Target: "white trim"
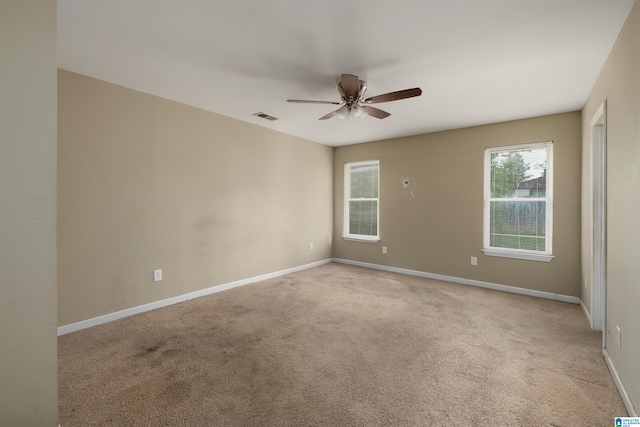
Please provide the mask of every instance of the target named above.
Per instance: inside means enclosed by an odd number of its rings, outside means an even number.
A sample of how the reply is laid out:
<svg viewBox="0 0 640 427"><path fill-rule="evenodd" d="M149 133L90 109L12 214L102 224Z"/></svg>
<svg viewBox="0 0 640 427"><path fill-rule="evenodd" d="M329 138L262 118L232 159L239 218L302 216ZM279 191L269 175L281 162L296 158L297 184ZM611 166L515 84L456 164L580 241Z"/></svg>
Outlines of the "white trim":
<svg viewBox="0 0 640 427"><path fill-rule="evenodd" d="M615 383L620 394L624 404L630 417L637 417L638 415L621 380L613 363L606 349L603 349L602 353L606 363L609 369Z"/></svg>
<svg viewBox="0 0 640 427"><path fill-rule="evenodd" d="M591 227L592 231L591 238L591 301L592 329L599 331L606 331L606 215L606 192L607 188L606 179L606 145L607 141L606 134L606 99L600 105L590 122L590 142L591 192ZM606 348L606 334L603 333L602 349Z"/></svg>
<svg viewBox="0 0 640 427"><path fill-rule="evenodd" d="M474 280L436 274L408 269L393 267L375 264L338 258L333 258L332 261L340 263L364 267L386 271L434 279L485 288L513 293L554 300L576 304L580 303L579 297L565 295L504 285Z"/></svg>
<svg viewBox="0 0 640 427"><path fill-rule="evenodd" d="M496 146L485 147L485 150L498 151L515 151L528 150L538 148L546 148L548 145L553 143L553 141L539 141L535 142L530 142L512 145Z"/></svg>
<svg viewBox="0 0 640 427"><path fill-rule="evenodd" d="M193 292L169 298L134 307L74 323L57 327L57 334L59 336L102 324L133 315L182 302L226 290L245 285L300 271L326 264L331 262L331 258L320 261L279 271L223 284Z"/></svg>
<svg viewBox="0 0 640 427"><path fill-rule="evenodd" d="M541 253L525 252L521 252L514 250L508 250L492 248L485 248L480 250L486 255L489 256L493 256L509 258L529 260L535 261L550 262L555 256L547 254Z"/></svg>
<svg viewBox="0 0 640 427"><path fill-rule="evenodd" d="M605 121L605 114L606 100L601 103L596 111L593 116L590 122L590 127L593 127L599 125L604 125Z"/></svg>
<svg viewBox="0 0 640 427"><path fill-rule="evenodd" d="M372 236L369 238L364 237L366 236L360 236L356 237L350 236L344 236L343 239L349 241L361 242L370 243L378 243L381 239L377 236Z"/></svg>
<svg viewBox="0 0 640 427"><path fill-rule="evenodd" d="M588 324L593 330L592 325L592 320L590 315L587 309L582 300L581 298L579 303L585 317L588 322Z"/></svg>

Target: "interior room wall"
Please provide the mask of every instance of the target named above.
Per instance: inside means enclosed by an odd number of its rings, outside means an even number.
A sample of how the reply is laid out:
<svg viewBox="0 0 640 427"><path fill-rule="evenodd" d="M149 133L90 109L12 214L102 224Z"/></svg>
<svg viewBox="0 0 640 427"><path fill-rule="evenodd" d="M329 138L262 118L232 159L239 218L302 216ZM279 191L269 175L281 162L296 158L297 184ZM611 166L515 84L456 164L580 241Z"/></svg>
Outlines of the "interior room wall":
<svg viewBox="0 0 640 427"><path fill-rule="evenodd" d="M637 358L640 353L640 265L640 222L638 214L640 207L640 4L636 1L600 74L585 104L582 116L583 144L582 192L583 196L582 209L583 226L582 264L587 286L583 288L582 297L586 307L590 310L591 292L591 243L592 239L591 218L591 159L590 122L602 102L606 100L607 112L607 242L606 279L607 283L606 304L606 329L607 351L636 410L640 409L640 365ZM621 328L621 348L617 349L616 336L616 325Z"/></svg>
<svg viewBox="0 0 640 427"><path fill-rule="evenodd" d="M0 4L0 369L0 425L10 427L56 426L58 413L56 307L56 75L57 58L56 45L57 5L55 0L12 1L2 0Z"/></svg>
<svg viewBox="0 0 640 427"><path fill-rule="evenodd" d="M64 325L175 296L327 259L331 256L332 222L332 148L59 69L59 164L58 185L59 325ZM163 269L163 281L153 282L153 269Z"/></svg>
<svg viewBox="0 0 640 427"><path fill-rule="evenodd" d="M334 154L334 257L339 258L541 291L571 296L580 296L580 187L581 117L579 111L530 119L335 148ZM486 256L481 252L483 241L483 200L484 148L550 140L554 142L554 184L553 252L554 258L550 263ZM343 237L344 162L380 160L380 243L347 242ZM473 256L478 257L478 266L472 266L469 259ZM409 187L403 188L403 178L410 179ZM387 246L388 254L382 254L381 246Z"/></svg>

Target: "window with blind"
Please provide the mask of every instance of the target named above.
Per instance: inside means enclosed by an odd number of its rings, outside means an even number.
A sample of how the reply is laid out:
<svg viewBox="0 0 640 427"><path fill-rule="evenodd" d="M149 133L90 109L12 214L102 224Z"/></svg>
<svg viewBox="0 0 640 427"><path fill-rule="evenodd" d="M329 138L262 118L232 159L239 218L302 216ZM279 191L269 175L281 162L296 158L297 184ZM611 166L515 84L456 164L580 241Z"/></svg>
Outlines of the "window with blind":
<svg viewBox="0 0 640 427"><path fill-rule="evenodd" d="M552 157L552 142L545 142L501 147L485 148L484 209L484 231L483 252L487 255L526 259L540 261L552 261L552 225L553 203L552 192L553 176Z"/></svg>
<svg viewBox="0 0 640 427"><path fill-rule="evenodd" d="M348 239L375 242L379 241L379 161L345 163L345 213L343 238Z"/></svg>

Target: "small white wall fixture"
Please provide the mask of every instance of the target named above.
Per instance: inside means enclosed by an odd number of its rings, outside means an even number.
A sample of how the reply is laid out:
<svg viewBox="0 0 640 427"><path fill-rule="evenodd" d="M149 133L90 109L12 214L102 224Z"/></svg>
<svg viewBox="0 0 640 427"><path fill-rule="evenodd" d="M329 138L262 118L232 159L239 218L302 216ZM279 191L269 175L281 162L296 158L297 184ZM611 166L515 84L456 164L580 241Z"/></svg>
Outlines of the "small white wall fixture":
<svg viewBox="0 0 640 427"><path fill-rule="evenodd" d="M591 142L592 210L592 221L591 282L591 326L593 330L603 331L602 337L603 341L602 346L606 349L606 335L605 331L606 311L606 132L606 100L597 109L590 123Z"/></svg>

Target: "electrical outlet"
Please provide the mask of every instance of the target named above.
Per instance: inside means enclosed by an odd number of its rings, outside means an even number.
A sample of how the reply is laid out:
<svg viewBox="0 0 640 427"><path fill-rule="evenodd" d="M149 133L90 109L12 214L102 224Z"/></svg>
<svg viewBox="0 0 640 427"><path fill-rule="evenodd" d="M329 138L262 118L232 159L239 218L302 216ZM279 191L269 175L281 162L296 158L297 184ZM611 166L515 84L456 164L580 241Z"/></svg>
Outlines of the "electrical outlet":
<svg viewBox="0 0 640 427"><path fill-rule="evenodd" d="M478 263L477 257L473 256L471 258L471 265L473 266L477 266L477 261Z"/></svg>
<svg viewBox="0 0 640 427"><path fill-rule="evenodd" d="M313 242L310 242L309 246L309 250L313 250Z"/></svg>
<svg viewBox="0 0 640 427"><path fill-rule="evenodd" d="M616 326L616 330L617 334L616 336L617 348L620 349L621 349L621 330L619 326Z"/></svg>
<svg viewBox="0 0 640 427"><path fill-rule="evenodd" d="M387 248L386 246L382 246L382 252L383 254L387 254Z"/></svg>
<svg viewBox="0 0 640 427"><path fill-rule="evenodd" d="M162 270L160 269L155 269L153 272L153 278L154 282L161 281L162 279Z"/></svg>

